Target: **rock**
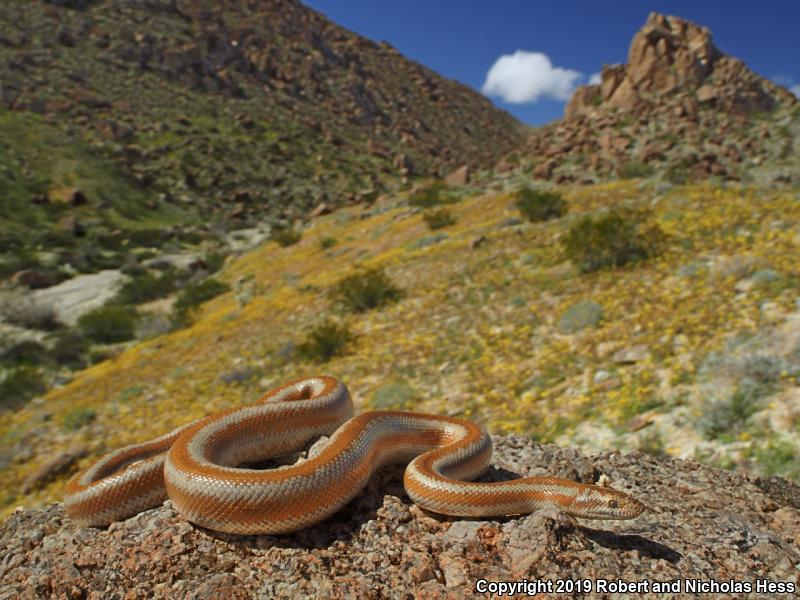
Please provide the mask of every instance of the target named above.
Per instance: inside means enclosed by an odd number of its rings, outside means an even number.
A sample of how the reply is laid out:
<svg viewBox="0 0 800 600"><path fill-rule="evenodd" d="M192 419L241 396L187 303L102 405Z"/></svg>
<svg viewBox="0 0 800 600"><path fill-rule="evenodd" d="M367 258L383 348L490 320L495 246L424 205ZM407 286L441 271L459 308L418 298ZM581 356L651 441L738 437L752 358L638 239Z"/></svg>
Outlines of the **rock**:
<svg viewBox="0 0 800 600"><path fill-rule="evenodd" d="M765 262L763 258L751 255L735 255L733 256L720 256L713 261L710 267L710 271L712 275L718 278L731 278L738 280L749 276L757 269L765 266Z"/></svg>
<svg viewBox="0 0 800 600"><path fill-rule="evenodd" d="M308 212L308 218L312 219L316 217L321 217L322 215L326 215L331 214L332 210L330 206L324 202L319 202L309 214Z"/></svg>
<svg viewBox="0 0 800 600"><path fill-rule="evenodd" d="M105 529L78 527L65 513L61 503L14 510L0 528L0 553L3 557L3 591L7 597L103 597L106 589L123 590L130 597L168 598L183 597L404 597L453 598L472 597L478 580L500 582L527 579L586 581L682 581L753 582L754 577L796 585L800 560L796 550L800 532L800 487L778 477L763 478L645 454L610 452L589 458L574 450L537 444L525 436L493 436L495 469L485 479L493 482L511 477L548 474L594 481L601 475L651 508L633 521L578 520L552 507L521 517L469 519L439 516L413 505L402 489L402 468L388 466L377 473L357 499L333 517L298 532L277 536L241 536L217 534L188 523L169 502Z"/></svg>
<svg viewBox="0 0 800 600"><path fill-rule="evenodd" d="M605 370L599 370L594 373L593 380L595 384L600 384L612 377L611 373Z"/></svg>
<svg viewBox="0 0 800 600"><path fill-rule="evenodd" d="M570 306L562 315L558 323L558 328L561 333L566 334L572 334L591 326L595 326L602 319L603 313L603 309L601 305L591 300L581 300Z"/></svg>
<svg viewBox="0 0 800 600"><path fill-rule="evenodd" d="M615 353L612 359L616 364L633 364L647 360L650 358L649 347L645 344L640 344L622 349Z"/></svg>
<svg viewBox="0 0 800 600"><path fill-rule="evenodd" d="M697 90L696 95L698 101L702 103L711 101L717 99L719 95L719 91L713 86L708 84L702 86Z"/></svg>
<svg viewBox="0 0 800 600"><path fill-rule="evenodd" d="M119 270L105 270L92 274L80 275L54 286L41 290L37 290L31 293L31 301L38 304L51 306L60 321L69 325L75 325L79 317L88 312L101 306L115 295L119 287L126 278Z"/></svg>
<svg viewBox="0 0 800 600"><path fill-rule="evenodd" d="M515 165L508 157L504 157L496 164L494 169L496 173L501 174L510 172L514 170Z"/></svg>
<svg viewBox="0 0 800 600"><path fill-rule="evenodd" d="M609 106L630 110L636 107L639 102L639 96L629 78L625 77L619 85L608 101Z"/></svg>
<svg viewBox="0 0 800 600"><path fill-rule="evenodd" d="M28 493L48 483L58 476L62 475L70 470L77 461L88 454L88 450L83 447L76 447L69 450L57 454L46 461L27 478L24 483L22 489L22 493Z"/></svg>
<svg viewBox="0 0 800 600"><path fill-rule="evenodd" d="M581 86L573 95L565 109L565 119L573 119L582 115L591 113L594 107L596 106L601 94L600 86L596 85L589 85L587 86Z"/></svg>
<svg viewBox="0 0 800 600"><path fill-rule="evenodd" d="M450 186L462 186L468 184L470 180L470 169L468 165L463 165L448 175L445 179L445 183Z"/></svg>
<svg viewBox="0 0 800 600"><path fill-rule="evenodd" d="M760 289L769 286L769 284L776 282L782 279L782 277L780 273L772 269L764 268L765 269L760 269L754 272L747 281L748 281L752 289Z"/></svg>
<svg viewBox="0 0 800 600"><path fill-rule="evenodd" d="M541 163L534 168L533 173L533 177L540 179L549 179L552 175L554 169L556 165L556 161L552 160L548 160L547 162Z"/></svg>
<svg viewBox="0 0 800 600"><path fill-rule="evenodd" d="M107 139L122 143L130 141L134 136L134 132L133 128L123 123L112 120L104 121L98 124L98 131Z"/></svg>
<svg viewBox="0 0 800 600"><path fill-rule="evenodd" d="M608 357L619 349L621 343L616 341L605 341L598 344L595 349L595 353L598 359L604 359Z"/></svg>

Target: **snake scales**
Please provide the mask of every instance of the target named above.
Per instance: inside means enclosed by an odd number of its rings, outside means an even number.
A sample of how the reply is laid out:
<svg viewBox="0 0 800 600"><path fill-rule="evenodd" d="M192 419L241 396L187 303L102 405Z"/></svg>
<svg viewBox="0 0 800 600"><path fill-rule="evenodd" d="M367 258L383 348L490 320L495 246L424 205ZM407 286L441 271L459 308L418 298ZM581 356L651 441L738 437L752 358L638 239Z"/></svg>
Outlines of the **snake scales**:
<svg viewBox="0 0 800 600"><path fill-rule="evenodd" d="M506 482L480 483L470 482L487 468L492 454L491 438L474 423L455 418L403 411L373 411L353 417L353 405L346 386L332 377L314 377L293 382L266 393L254 405L230 409L195 421L158 438L109 453L68 482L65 499L67 514L84 526L104 526L160 504L168 498L189 521L217 531L243 534L284 533L306 528L329 517L358 495L373 472L382 465L410 461L403 476L406 492L415 503L432 512L455 516L497 516L529 513L547 505L555 505L577 518L628 519L641 515L645 506L627 494L608 488L549 477L528 477ZM331 437L318 454L299 463L268 470L239 468L243 464L301 450L310 440L323 435Z"/></svg>

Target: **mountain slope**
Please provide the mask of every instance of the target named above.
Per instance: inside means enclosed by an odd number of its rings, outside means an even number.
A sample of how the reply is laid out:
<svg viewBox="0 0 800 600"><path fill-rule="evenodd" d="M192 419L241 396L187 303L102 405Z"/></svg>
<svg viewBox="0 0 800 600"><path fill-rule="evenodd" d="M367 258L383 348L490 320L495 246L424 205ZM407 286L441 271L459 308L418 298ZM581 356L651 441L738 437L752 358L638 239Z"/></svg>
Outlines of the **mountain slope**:
<svg viewBox="0 0 800 600"><path fill-rule="evenodd" d="M39 113L60 135L89 144L99 155L110 158L159 204L174 203L226 221L243 222L281 211L296 217L322 200L336 206L401 175L443 174L463 164L488 165L521 141L522 125L477 93L410 61L386 44L375 44L336 25L295 0L271 0L267 2L191 0L103 1L65 1L4 3L0 10L0 67L3 81L0 104L22 118L27 113Z"/></svg>

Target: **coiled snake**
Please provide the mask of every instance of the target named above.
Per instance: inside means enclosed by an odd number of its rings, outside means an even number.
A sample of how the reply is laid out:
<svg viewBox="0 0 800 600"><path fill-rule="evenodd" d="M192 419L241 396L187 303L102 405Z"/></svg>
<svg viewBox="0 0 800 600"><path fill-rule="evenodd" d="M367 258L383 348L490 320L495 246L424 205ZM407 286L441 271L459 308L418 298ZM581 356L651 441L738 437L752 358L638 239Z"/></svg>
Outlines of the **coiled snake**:
<svg viewBox="0 0 800 600"><path fill-rule="evenodd" d="M547 505L555 505L575 517L605 519L630 519L642 513L645 507L630 495L608 488L549 477L529 477L505 482L485 483L469 482L487 469L493 451L489 435L473 423L455 418L403 411L373 411L353 417L353 406L347 387L332 377L313 377L293 382L266 393L253 405L227 410L192 422L158 438L109 453L68 482L64 504L69 515L83 526L104 526L160 504L168 497L187 520L216 531L244 534L284 533L302 529L326 519L359 494L376 468L389 463L409 462L403 481L408 496L421 507L437 513L456 516L498 516L530 513ZM301 450L311 439L329 434L330 438L317 455L295 464L268 470L238 468L242 464Z"/></svg>

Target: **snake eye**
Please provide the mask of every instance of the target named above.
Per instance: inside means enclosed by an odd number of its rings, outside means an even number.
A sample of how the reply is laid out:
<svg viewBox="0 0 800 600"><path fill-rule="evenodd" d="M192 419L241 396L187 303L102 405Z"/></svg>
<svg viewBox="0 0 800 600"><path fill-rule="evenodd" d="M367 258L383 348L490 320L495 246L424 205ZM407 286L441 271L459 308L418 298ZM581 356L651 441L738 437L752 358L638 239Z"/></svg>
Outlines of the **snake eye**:
<svg viewBox="0 0 800 600"><path fill-rule="evenodd" d="M609 500L609 507L613 509L615 509L619 508L619 504L617 500Z"/></svg>

